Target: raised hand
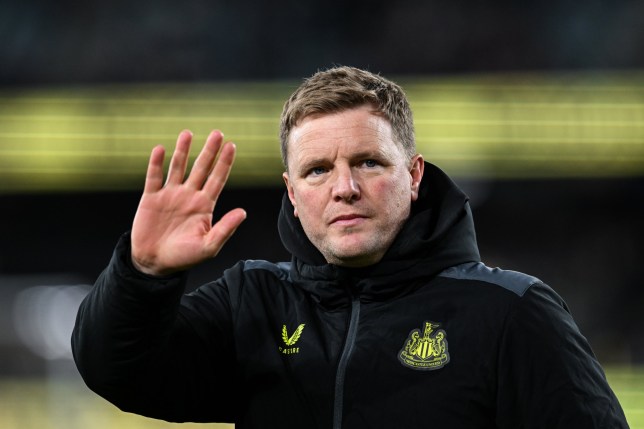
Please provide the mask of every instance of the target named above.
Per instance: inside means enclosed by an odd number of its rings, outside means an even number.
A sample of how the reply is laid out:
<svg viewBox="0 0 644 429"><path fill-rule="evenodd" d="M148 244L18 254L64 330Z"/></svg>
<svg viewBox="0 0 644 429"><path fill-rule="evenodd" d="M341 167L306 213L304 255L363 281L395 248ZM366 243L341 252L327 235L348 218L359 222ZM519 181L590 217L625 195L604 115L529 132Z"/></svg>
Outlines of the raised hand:
<svg viewBox="0 0 644 429"><path fill-rule="evenodd" d="M163 162L166 151L160 145L153 149L149 161L144 190L133 223L131 236L132 262L138 270L151 275L160 276L186 269L216 255L246 217L245 210L238 208L227 213L216 223L212 225L212 214L217 200L228 178L235 156L235 146L231 143L223 143L223 134L218 131L211 132L195 162L188 177L184 181L192 135L189 131L182 131L179 136L171 160L165 185L163 181Z"/></svg>

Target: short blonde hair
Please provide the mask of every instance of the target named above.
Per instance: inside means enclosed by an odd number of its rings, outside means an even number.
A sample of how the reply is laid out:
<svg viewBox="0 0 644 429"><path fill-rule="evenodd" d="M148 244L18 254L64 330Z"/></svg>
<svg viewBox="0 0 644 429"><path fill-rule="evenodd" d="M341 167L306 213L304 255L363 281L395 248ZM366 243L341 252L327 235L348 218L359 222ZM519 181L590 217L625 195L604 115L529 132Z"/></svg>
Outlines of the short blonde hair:
<svg viewBox="0 0 644 429"><path fill-rule="evenodd" d="M410 159L416 154L415 138L412 112L405 94L401 87L393 82L373 73L353 67L341 66L318 72L303 82L284 104L280 125L281 155L285 168L288 169L288 142L291 130L304 118L314 114L331 114L368 104L373 105L375 113L382 115L390 121L395 138Z"/></svg>

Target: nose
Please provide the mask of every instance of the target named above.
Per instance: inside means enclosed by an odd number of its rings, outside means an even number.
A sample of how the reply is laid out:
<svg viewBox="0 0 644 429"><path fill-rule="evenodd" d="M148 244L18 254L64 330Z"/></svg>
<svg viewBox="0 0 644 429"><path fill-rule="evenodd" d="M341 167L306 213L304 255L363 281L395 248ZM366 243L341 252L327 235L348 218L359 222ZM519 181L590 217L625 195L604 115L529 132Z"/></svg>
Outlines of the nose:
<svg viewBox="0 0 644 429"><path fill-rule="evenodd" d="M332 190L332 195L335 201L339 201L343 200L348 202L356 200L360 198L360 187L350 167L345 168L338 168L336 178Z"/></svg>

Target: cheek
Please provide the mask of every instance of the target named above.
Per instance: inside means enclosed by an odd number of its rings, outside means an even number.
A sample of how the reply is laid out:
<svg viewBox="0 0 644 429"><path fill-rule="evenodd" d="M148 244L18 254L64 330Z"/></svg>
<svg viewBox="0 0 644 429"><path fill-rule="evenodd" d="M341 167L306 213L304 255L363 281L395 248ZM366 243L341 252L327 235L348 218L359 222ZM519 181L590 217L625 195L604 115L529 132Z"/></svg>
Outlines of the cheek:
<svg viewBox="0 0 644 429"><path fill-rule="evenodd" d="M296 193L295 192L296 209L298 213L300 218L304 217L308 217L309 213L318 213L319 215L321 209L320 206L319 196L315 192L311 191L301 191Z"/></svg>
<svg viewBox="0 0 644 429"><path fill-rule="evenodd" d="M393 179L380 181L376 183L373 189L375 193L383 204L392 207L400 207L406 200L410 200L410 190L406 183L398 178L391 178Z"/></svg>

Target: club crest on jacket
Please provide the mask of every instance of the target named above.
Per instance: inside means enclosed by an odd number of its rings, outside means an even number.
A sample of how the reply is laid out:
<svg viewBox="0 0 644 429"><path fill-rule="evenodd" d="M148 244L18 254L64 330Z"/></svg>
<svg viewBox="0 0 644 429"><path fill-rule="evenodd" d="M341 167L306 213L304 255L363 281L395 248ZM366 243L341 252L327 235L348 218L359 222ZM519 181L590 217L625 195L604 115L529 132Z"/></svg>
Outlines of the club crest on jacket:
<svg viewBox="0 0 644 429"><path fill-rule="evenodd" d="M448 348L448 344L445 331L442 329L435 330L440 327L440 323L425 321L422 334L420 329L415 329L411 331L403 348L399 351L398 356L399 361L404 365L410 368L418 370L434 370L439 369L446 365L450 359Z"/></svg>

